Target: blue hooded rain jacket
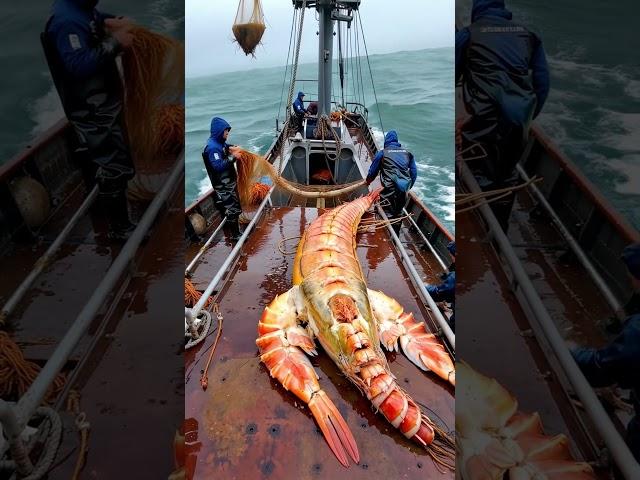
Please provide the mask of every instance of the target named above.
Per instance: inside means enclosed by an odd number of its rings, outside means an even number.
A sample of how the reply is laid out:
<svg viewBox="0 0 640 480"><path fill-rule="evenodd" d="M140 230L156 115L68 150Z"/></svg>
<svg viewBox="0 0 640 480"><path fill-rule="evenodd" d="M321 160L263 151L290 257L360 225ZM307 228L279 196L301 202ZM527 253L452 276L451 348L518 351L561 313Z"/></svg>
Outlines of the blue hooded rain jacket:
<svg viewBox="0 0 640 480"><path fill-rule="evenodd" d="M549 73L545 53L540 39L525 28L512 22L512 13L506 9L504 0L473 0L471 25L456 32L455 47L456 80L465 75L467 83L473 81L472 91L485 103L489 101L499 105L503 115L516 124L525 124L530 115L533 119L541 112L549 91ZM471 60L467 51L478 43L477 55ZM534 95L535 105L531 108L528 98L528 89ZM482 106L476 106L471 110L482 110ZM474 40L473 31L479 38ZM530 70L532 76L528 80Z"/></svg>
<svg viewBox="0 0 640 480"><path fill-rule="evenodd" d="M229 146L224 140L223 135L225 130L231 128L230 124L220 117L214 117L211 122L210 129L210 136L208 139L203 153L211 168L216 172L222 172L234 164L228 158L227 150Z"/></svg>

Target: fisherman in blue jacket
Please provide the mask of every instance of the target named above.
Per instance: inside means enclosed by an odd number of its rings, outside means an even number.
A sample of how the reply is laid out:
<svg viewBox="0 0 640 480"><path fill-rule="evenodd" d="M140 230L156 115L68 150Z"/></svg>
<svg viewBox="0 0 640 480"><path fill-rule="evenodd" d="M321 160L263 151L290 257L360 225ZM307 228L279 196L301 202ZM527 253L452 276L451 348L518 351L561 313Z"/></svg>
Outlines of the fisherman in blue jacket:
<svg viewBox="0 0 640 480"><path fill-rule="evenodd" d="M627 425L627 443L636 460L640 461L640 311L636 307L636 311L632 311L624 323L622 330L611 343L601 348L578 347L572 349L572 355L587 379L594 387L603 387L616 384L623 388L631 389L631 398L635 411L635 415ZM636 292L640 291L640 244L636 243L628 246L624 249L622 257L628 269L633 287Z"/></svg>
<svg viewBox="0 0 640 480"><path fill-rule="evenodd" d="M234 145L226 144L231 127L229 123L220 117L214 117L211 121L210 134L202 154L205 166L215 193L215 204L222 215L226 217L226 223L229 227L232 240L240 239L240 232L238 219L242 212L237 187L237 175L235 167L235 159L228 149Z"/></svg>
<svg viewBox="0 0 640 480"><path fill-rule="evenodd" d="M304 106L303 99L305 95L302 91L299 91L296 99L293 103L292 107L295 115L296 127L298 132L303 133L303 121L306 114L308 114L308 110Z"/></svg>
<svg viewBox="0 0 640 480"><path fill-rule="evenodd" d="M488 157L470 162L469 166L484 191L514 186L518 180L515 167L526 146L531 122L541 112L549 91L549 73L545 53L540 38L524 26L512 20L512 13L506 9L504 0L473 0L471 25L456 32L455 47L456 80L462 82L463 103L470 118L461 129L462 151L469 149L472 145L481 144L486 152ZM495 215L506 231L514 197L510 195L504 199L490 203Z"/></svg>
<svg viewBox="0 0 640 480"><path fill-rule="evenodd" d="M435 302L446 302L450 303L453 313L449 321L451 327L455 332L455 288L456 282L455 265L456 245L454 240L448 243L447 248L450 253L452 258L452 262L447 273L443 274L441 283L437 285L426 284L425 287Z"/></svg>
<svg viewBox="0 0 640 480"><path fill-rule="evenodd" d="M97 0L57 0L41 38L46 58L66 115L76 134L78 142L74 154L87 159L86 165L88 177L95 178L99 191L99 199L109 219L109 237L115 240L126 240L136 226L130 222L126 196L127 181L134 176L134 169L128 145L123 119L123 88L115 60L120 53L131 46L133 38L130 32L131 24L128 20L100 12L95 8Z"/></svg>
<svg viewBox="0 0 640 480"><path fill-rule="evenodd" d="M369 170L366 181L369 186L379 173L383 188L381 195L383 209L389 220L401 216L407 201L407 193L413 186L417 177L417 169L413 155L399 143L396 131L391 130L385 135L384 148L376 153ZM400 222L393 224L394 229L398 234L400 230Z"/></svg>

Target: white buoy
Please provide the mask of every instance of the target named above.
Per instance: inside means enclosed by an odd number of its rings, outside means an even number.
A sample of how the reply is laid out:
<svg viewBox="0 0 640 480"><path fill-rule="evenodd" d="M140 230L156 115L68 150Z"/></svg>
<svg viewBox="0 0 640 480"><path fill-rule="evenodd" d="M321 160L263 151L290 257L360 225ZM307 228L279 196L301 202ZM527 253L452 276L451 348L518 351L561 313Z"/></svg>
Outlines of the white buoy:
<svg viewBox="0 0 640 480"><path fill-rule="evenodd" d="M193 213L195 214L190 215L189 219L193 227L196 234L201 235L206 231L207 225L206 221L204 217L198 213Z"/></svg>
<svg viewBox="0 0 640 480"><path fill-rule="evenodd" d="M30 177L24 176L13 180L10 185L10 189L20 213L28 227L33 229L41 226L49 216L51 209L51 204L49 195L46 189L41 183Z"/></svg>

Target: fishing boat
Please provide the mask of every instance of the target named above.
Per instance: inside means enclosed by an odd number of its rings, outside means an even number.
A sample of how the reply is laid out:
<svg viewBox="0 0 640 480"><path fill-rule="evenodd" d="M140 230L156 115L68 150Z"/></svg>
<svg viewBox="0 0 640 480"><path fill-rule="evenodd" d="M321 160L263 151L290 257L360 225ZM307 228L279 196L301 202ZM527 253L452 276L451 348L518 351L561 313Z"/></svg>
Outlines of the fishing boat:
<svg viewBox="0 0 640 480"><path fill-rule="evenodd" d="M215 207L212 189L186 208L186 277L202 295L197 305L185 309L185 434L187 478L203 479L221 475L227 478L328 478L347 475L354 478L453 478L454 471L441 472L424 449L410 442L373 410L371 403L352 386L324 351L312 360L322 386L350 427L360 452L360 461L347 471L334 456L306 406L278 384L260 362L256 343L258 323L266 304L291 287L293 250L308 225L325 211L370 192L363 180L378 148L364 102L345 101L345 92L332 98L331 81L335 30L340 84L344 85L347 60L343 50L347 42L355 46L361 25L359 14L360 1L293 1L296 36L300 38L306 8L316 9L319 20L319 43L317 115L306 118L300 135L283 125L264 156L285 179L302 187L301 195L272 185L267 197L248 214L250 220L237 244L226 239L223 218ZM456 341L444 315L425 289L424 283L438 283L451 262L446 246L454 238L434 214L415 194L410 193L404 221L397 236L391 227L369 229L357 236L357 255L369 288L380 290L393 297L437 335L453 356ZM444 380L422 371L394 352L386 355L394 376L428 412L431 419L447 432L454 431L454 388ZM314 191L321 171L329 170L333 189L352 185L352 191L337 196L305 195L305 186ZM313 134L323 117L329 120L333 133L319 139ZM293 73L289 87L289 108L297 79ZM199 225L199 239L192 239L195 225ZM293 56L291 68L296 72L297 56ZM359 72L347 72L355 82ZM299 50L299 39L291 50Z"/></svg>
<svg viewBox="0 0 640 480"><path fill-rule="evenodd" d="M624 443L624 430L631 415L617 400L607 402L598 397L573 360L567 346L569 341L584 345L601 346L614 337L606 328L634 294L620 256L625 246L640 239L639 234L540 128L534 124L527 145L517 167L524 188L514 191L515 201L506 236L499 226L488 204L477 204L477 208L456 215L458 249L464 253L458 259L457 308L465 332L459 352L461 358L483 374L495 379L517 398L523 411L539 412L546 434L563 434L569 439L571 452L575 460L591 463L596 478L611 478L614 465L627 478L640 478L640 468ZM480 193L479 187L469 168L475 158L483 157L482 147L477 146L465 152L458 152L455 191L459 194ZM473 478L463 465L457 465L463 478ZM456 99L458 114L463 107L459 90Z"/></svg>
<svg viewBox="0 0 640 480"><path fill-rule="evenodd" d="M156 195L131 202L138 225L126 244L114 244L107 239L107 221L96 205L97 190L84 181L87 164L76 154L73 127L64 119L33 140L23 151L0 167L0 304L2 308L3 371L2 388L11 382L26 381L27 391L0 399L0 425L7 441L0 441L0 478L76 478L82 467L103 479L136 476L142 466L152 478L164 478L175 468L170 446L183 411L182 379L176 380L180 341L171 333L158 336L158 331L175 332L176 300L180 295L182 272L179 260L184 250L183 242L172 233L180 228L183 199L183 152L167 160L167 170L153 178L157 185ZM29 377L22 377L30 362L43 369ZM157 451L168 451L166 457L158 456ZM7 360L12 343L11 356L14 366Z"/></svg>

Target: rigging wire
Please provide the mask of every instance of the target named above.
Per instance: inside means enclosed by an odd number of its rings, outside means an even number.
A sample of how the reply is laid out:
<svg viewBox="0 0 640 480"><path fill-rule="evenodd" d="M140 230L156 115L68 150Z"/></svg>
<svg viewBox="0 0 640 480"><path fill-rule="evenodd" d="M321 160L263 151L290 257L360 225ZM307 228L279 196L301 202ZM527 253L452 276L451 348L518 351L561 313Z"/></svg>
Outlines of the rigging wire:
<svg viewBox="0 0 640 480"><path fill-rule="evenodd" d="M297 10L294 8L293 13L291 27L289 44L287 58L285 66L285 70L283 78L282 87L277 119L280 120L280 114L283 100L288 69L293 37L294 27L296 23L297 15Z"/></svg>
<svg viewBox="0 0 640 480"><path fill-rule="evenodd" d="M360 26L362 34L366 57L372 85L375 100L379 118L381 128L383 134L385 133L383 125L380 111L380 107L378 101L374 83L373 78L372 70L371 69L366 41L360 15L358 10L357 15L360 20Z"/></svg>

